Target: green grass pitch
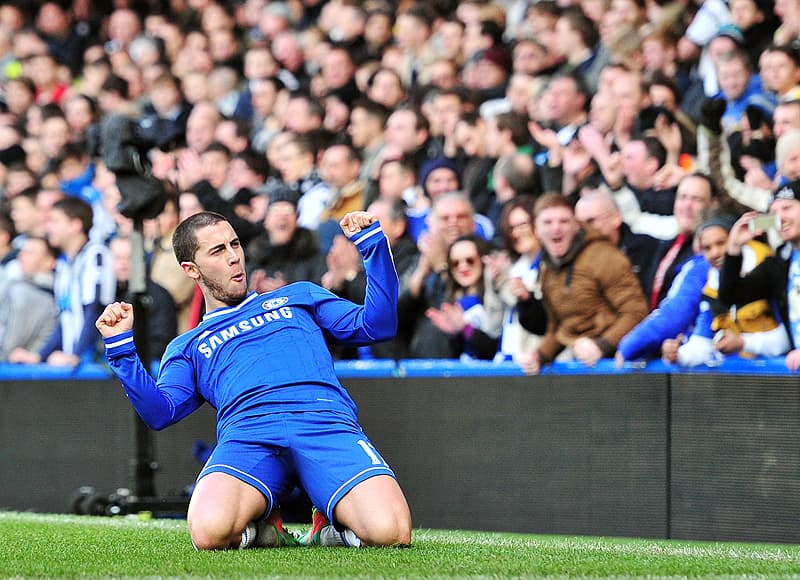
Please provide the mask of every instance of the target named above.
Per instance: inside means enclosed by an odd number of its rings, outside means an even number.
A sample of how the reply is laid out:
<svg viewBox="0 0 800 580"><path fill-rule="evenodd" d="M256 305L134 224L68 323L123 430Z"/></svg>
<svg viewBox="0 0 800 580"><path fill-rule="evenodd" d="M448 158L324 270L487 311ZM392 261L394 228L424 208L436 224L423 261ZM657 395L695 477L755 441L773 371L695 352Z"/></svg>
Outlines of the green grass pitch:
<svg viewBox="0 0 800 580"><path fill-rule="evenodd" d="M184 520L145 520L135 517L104 518L100 517L0 512L0 578L115 577L186 578L192 577L221 578L288 577L318 578L359 577L365 578L570 577L800 577L800 545L747 544L532 535L421 529L414 530L413 546L407 549L296 548L266 549L199 553L192 548Z"/></svg>

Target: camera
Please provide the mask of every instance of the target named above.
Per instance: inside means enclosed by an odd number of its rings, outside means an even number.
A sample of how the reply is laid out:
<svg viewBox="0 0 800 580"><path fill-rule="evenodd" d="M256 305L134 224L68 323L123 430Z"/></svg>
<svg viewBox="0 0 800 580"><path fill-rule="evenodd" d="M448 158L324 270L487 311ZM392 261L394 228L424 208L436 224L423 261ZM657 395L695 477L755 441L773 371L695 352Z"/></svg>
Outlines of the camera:
<svg viewBox="0 0 800 580"><path fill-rule="evenodd" d="M100 155L108 169L115 174L116 180L122 199L118 206L120 213L126 217L136 220L154 218L162 211L166 201L167 194L163 183L152 175L147 153L149 149L162 144L152 133L143 132L138 121L122 115L112 115L103 121L98 130L92 131L90 149L93 155Z"/></svg>

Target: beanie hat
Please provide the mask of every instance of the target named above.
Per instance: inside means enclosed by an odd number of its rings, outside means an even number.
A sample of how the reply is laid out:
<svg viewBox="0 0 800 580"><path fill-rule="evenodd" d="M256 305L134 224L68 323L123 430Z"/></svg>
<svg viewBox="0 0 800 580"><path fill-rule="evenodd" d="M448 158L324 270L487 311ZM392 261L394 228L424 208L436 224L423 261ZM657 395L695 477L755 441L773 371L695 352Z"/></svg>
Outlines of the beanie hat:
<svg viewBox="0 0 800 580"><path fill-rule="evenodd" d="M713 227L719 227L723 229L727 232L729 232L733 226L736 220L735 216L724 214L720 215L716 215L708 218L699 225L696 232L699 235L708 228Z"/></svg>
<svg viewBox="0 0 800 580"><path fill-rule="evenodd" d="M431 173L437 169L445 168L451 170L456 176L460 188L461 185L461 175L455 162L449 158L443 157L435 157L424 162L420 170L418 181L418 183L423 189L426 195L429 195L425 184Z"/></svg>
<svg viewBox="0 0 800 580"><path fill-rule="evenodd" d="M777 188L773 193L770 201L770 205L777 200L791 200L800 201L800 180L794 180L783 185Z"/></svg>

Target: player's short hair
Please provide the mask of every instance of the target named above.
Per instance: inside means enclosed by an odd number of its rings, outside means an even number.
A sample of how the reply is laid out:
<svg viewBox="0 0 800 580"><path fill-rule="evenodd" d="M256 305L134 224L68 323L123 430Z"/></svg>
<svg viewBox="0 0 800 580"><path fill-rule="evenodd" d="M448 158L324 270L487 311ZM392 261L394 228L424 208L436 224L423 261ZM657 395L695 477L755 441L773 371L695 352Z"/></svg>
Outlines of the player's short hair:
<svg viewBox="0 0 800 580"><path fill-rule="evenodd" d="M209 226L228 221L223 215L214 212L202 211L187 218L178 225L172 237L173 250L178 263L189 262L193 261L196 253L199 247L199 241L196 235L196 230Z"/></svg>

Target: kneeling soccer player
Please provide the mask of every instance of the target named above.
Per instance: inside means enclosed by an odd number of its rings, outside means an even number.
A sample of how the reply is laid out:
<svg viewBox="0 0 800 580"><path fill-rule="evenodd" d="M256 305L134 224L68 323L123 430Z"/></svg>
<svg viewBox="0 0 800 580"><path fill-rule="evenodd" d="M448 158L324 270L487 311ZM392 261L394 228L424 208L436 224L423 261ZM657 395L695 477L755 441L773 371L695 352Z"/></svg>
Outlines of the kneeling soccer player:
<svg viewBox="0 0 800 580"><path fill-rule="evenodd" d="M408 505L392 471L358 425L356 406L337 378L325 339L348 345L363 345L391 338L396 333L398 281L387 239L375 217L366 212L350 212L339 222L344 233L361 252L367 275L365 305L355 305L310 282L297 282L264 294L248 291L243 249L234 229L222 215L203 211L184 220L173 234L173 250L185 274L197 282L204 296L206 313L198 326L173 340L164 355L156 381L150 376L137 355L133 339L134 312L130 304L117 302L108 305L95 324L105 341L107 359L136 410L149 427L160 430L183 419L207 401L217 410L217 445L199 475L188 509L188 525L194 547L205 550L294 544L294 538L283 529L276 506L299 482L320 511L305 542L351 545L408 545L411 541L411 518Z"/></svg>

